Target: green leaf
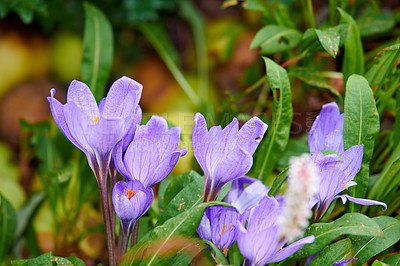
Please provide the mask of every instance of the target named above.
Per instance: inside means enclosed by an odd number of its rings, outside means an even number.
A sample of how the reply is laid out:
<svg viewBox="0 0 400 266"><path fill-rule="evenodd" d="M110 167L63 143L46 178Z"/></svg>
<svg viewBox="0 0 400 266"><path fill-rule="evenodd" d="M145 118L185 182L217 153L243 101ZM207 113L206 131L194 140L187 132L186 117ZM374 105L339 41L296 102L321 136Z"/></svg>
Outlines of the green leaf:
<svg viewBox="0 0 400 266"><path fill-rule="evenodd" d="M105 87L109 78L113 59L113 34L111 25L104 13L95 6L86 2L84 5L85 13L85 25L84 32L83 51L81 67L82 81L87 84L92 91L98 103L104 96Z"/></svg>
<svg viewBox="0 0 400 266"><path fill-rule="evenodd" d="M218 265L229 265L229 263L227 259L220 249L216 246L210 241L204 240L199 241L202 243L204 243L210 246L212 250L215 255L216 258L215 261Z"/></svg>
<svg viewBox="0 0 400 266"><path fill-rule="evenodd" d="M163 10L173 10L176 6L176 1L166 0L155 0L139 1L135 1L123 0L122 2L124 10L126 11L126 18L128 22L134 24L144 22L157 20L159 17L159 12Z"/></svg>
<svg viewBox="0 0 400 266"><path fill-rule="evenodd" d="M341 240L327 247L318 254L312 261L309 265L311 266L326 265L332 265L336 262L343 260L352 258L352 247L350 239L346 238L346 239Z"/></svg>
<svg viewBox="0 0 400 266"><path fill-rule="evenodd" d="M122 259L120 265L147 265L165 265L172 261L176 256L178 250L188 249L197 243L189 238L195 234L198 225L203 215L205 208L216 205L228 205L221 202L208 202L206 203L201 203L194 206L174 217L168 220L164 224L154 228L149 237L141 241L128 251Z"/></svg>
<svg viewBox="0 0 400 266"><path fill-rule="evenodd" d="M181 190L187 186L193 181L196 179L200 179L203 177L196 172L192 170L175 177L172 181L171 181L164 194L164 205L167 206L170 202ZM204 183L204 178L203 181Z"/></svg>
<svg viewBox="0 0 400 266"><path fill-rule="evenodd" d="M45 193L41 192L33 195L30 197L26 204L22 209L18 211L17 215L18 219L17 218L18 223L17 224L16 237L18 238L21 236L33 214L38 207L43 201L45 198Z"/></svg>
<svg viewBox="0 0 400 266"><path fill-rule="evenodd" d="M363 156L361 168L359 172L353 180L358 184L349 188L349 195L359 198L364 198L367 190L369 179L369 166L374 147L374 138L379 132L380 126L379 121L379 117L372 91L368 84L368 82L364 77L357 75L352 75L348 80L346 87L346 91L344 111L344 116L343 137L345 150L355 145L364 145L363 150ZM351 212L353 212L360 207L351 202L350 207Z"/></svg>
<svg viewBox="0 0 400 266"><path fill-rule="evenodd" d="M380 228L378 224L372 219L367 216L357 213L347 213L340 218L332 222L328 223L315 223L308 227L305 232L305 236L315 235L315 239L314 243L306 245L296 253L292 257L299 258L306 257L316 253L323 249L338 237L347 235L358 236L376 236L380 234Z"/></svg>
<svg viewBox="0 0 400 266"><path fill-rule="evenodd" d="M273 113L272 122L267 131L267 136L265 140L263 140L257 151L256 162L255 167L257 178L265 181L274 168L277 161L284 151L288 143L293 116L293 112L291 91L289 79L286 70L281 67L269 58L263 57L266 65L267 76L267 80L273 92L274 99L273 104Z"/></svg>
<svg viewBox="0 0 400 266"><path fill-rule="evenodd" d="M12 245L14 240L15 234L17 227L17 217L13 208L7 199L0 194L0 263L3 261Z"/></svg>
<svg viewBox="0 0 400 266"><path fill-rule="evenodd" d="M383 200L393 189L397 189L398 185L397 179L400 174L400 158L395 161L392 164L388 170L388 171L380 173L379 179L378 179L370 193L369 198L371 198L379 200Z"/></svg>
<svg viewBox="0 0 400 266"><path fill-rule="evenodd" d="M366 262L371 258L377 255L390 247L399 241L400 241L400 221L394 218L386 216L381 216L371 219L374 221L380 226L379 235L372 237L352 237L352 241L355 252L355 257L358 257L357 265L362 265Z"/></svg>
<svg viewBox="0 0 400 266"><path fill-rule="evenodd" d="M360 17L356 20L361 36L368 36L375 35L377 34L386 32L390 30L394 27L395 23L395 22L392 17L386 14L380 13L376 13L378 14L367 14Z"/></svg>
<svg viewBox="0 0 400 266"><path fill-rule="evenodd" d="M391 266L378 260L375 260L372 264L371 266Z"/></svg>
<svg viewBox="0 0 400 266"><path fill-rule="evenodd" d="M193 181L187 185L178 193L176 195L169 203L165 209L161 214L159 219L156 225L160 225L169 219L195 206L203 201L203 197L204 179L202 176L196 176L198 177L193 176Z"/></svg>
<svg viewBox="0 0 400 266"><path fill-rule="evenodd" d="M258 47L262 47L260 53L265 55L270 54L278 53L292 48L296 46L300 41L303 35L298 30L278 25L267 25L258 31L251 44L250 48L253 49Z"/></svg>
<svg viewBox="0 0 400 266"><path fill-rule="evenodd" d="M337 96L340 96L340 94L337 90L329 81L322 77L318 71L314 69L296 68L292 69L289 73L290 76L293 76L297 78L307 84L315 87L329 90L331 93Z"/></svg>
<svg viewBox="0 0 400 266"><path fill-rule="evenodd" d="M343 79L345 85L348 78L353 74L364 74L364 60L365 62L363 48L359 31L356 23L350 15L340 8L337 8L341 15L341 23L348 23L348 28L347 37L344 44L344 53L342 70L343 74Z"/></svg>
<svg viewBox="0 0 400 266"><path fill-rule="evenodd" d="M400 254L396 254L392 255L388 257L384 260L384 263L386 263L392 266L399 266L400 264Z"/></svg>
<svg viewBox="0 0 400 266"><path fill-rule="evenodd" d="M336 58L337 53L345 35L346 34L347 26L346 24L340 24L336 26L331 28L323 29L324 30L315 29L315 33L317 34L319 41L323 48L334 58Z"/></svg>
<svg viewBox="0 0 400 266"><path fill-rule="evenodd" d="M268 193L269 196L276 196L276 195L279 191L280 188L286 180L288 176L288 172L289 168L287 168L280 172L279 174L274 180L273 185L272 185L270 190Z"/></svg>
<svg viewBox="0 0 400 266"><path fill-rule="evenodd" d="M375 95L380 95L382 87L386 78L397 64L399 60L400 56L400 44L387 47L379 52L374 59L374 64L370 68L365 75L366 78L373 89Z"/></svg>
<svg viewBox="0 0 400 266"><path fill-rule="evenodd" d="M14 266L19 266L21 265L26 266L47 265L59 265L72 266L76 265L80 266L81 265L85 265L83 261L75 257L69 257L73 259L72 260L71 262L69 259L55 256L52 255L52 251L47 253L43 254L38 257L33 259L19 260L15 260L10 263Z"/></svg>

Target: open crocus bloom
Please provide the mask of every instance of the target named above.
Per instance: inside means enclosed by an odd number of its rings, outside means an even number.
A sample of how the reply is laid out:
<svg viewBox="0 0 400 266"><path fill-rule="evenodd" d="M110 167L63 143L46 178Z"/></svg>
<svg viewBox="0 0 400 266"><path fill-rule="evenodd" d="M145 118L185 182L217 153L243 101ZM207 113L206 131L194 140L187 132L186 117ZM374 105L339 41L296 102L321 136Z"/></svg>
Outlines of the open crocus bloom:
<svg viewBox="0 0 400 266"><path fill-rule="evenodd" d="M151 188L145 188L140 182L135 180L136 181L128 181L130 182L121 181L117 182L113 189L112 194L112 200L116 213L121 221L122 228L126 234L129 234L137 220L148 210L152 203L154 196L153 192Z"/></svg>
<svg viewBox="0 0 400 266"><path fill-rule="evenodd" d="M309 158L319 169L319 175L321 179L319 186L319 191L311 202L311 206L314 206L314 221L318 221L323 215L332 202L337 198L341 198L344 204L348 200L358 204L367 205L382 205L386 208L386 204L377 201L357 198L352 197L346 194L339 195L337 194L347 189L351 186L358 185L353 180L355 176L360 170L363 156L363 145L356 145L344 151L343 138L343 132L344 114L340 114L339 108L335 102L324 104L320 113L314 122L309 134L309 147L312 154ZM337 153L329 154L325 156L321 151L330 150Z"/></svg>
<svg viewBox="0 0 400 266"><path fill-rule="evenodd" d="M215 200L219 192L225 184L246 174L251 168L253 161L252 157L268 126L255 116L247 122L239 129L239 124L236 118L222 130L221 126L212 126L208 132L205 118L198 112L194 117L195 124L192 134L192 144L195 157L203 170L205 176L204 195L204 201L210 201Z"/></svg>
<svg viewBox="0 0 400 266"><path fill-rule="evenodd" d="M117 147L114 156L115 165L120 174L129 180L138 180L146 187L150 187L164 179L172 170L176 164L180 156L184 156L187 152L185 148L177 150L180 138L180 127L174 127L169 130L167 122L163 117L157 116L152 116L147 125L137 126L133 139L127 147L125 153L121 147Z"/></svg>
<svg viewBox="0 0 400 266"><path fill-rule="evenodd" d="M142 85L127 77L122 77L113 83L106 97L102 100L98 106L92 93L86 84L76 80L72 81L68 89L66 104L62 104L54 98L55 90L51 89L51 96L47 98L50 103L51 112L56 123L64 135L76 146L86 154L89 163L99 181L106 180L107 173L112 153L115 146L128 132L133 124L140 122L141 116L140 108L138 105L142 90Z"/></svg>
<svg viewBox="0 0 400 266"><path fill-rule="evenodd" d="M257 206L249 210L250 212L246 229L244 223L238 223L238 234L237 236L238 246L242 254L245 258L245 265L266 265L266 264L280 261L292 255L305 244L314 242L315 238L314 236L309 236L301 239L283 248L287 240L279 238L279 226L277 222L283 211L283 207L280 207L278 201L273 197L266 196L261 200Z"/></svg>
<svg viewBox="0 0 400 266"><path fill-rule="evenodd" d="M321 151L313 153L309 158L318 168L320 178L319 191L317 192L312 200L311 204L314 208L314 216L313 220L318 221L323 215L334 200L340 197L344 203L349 200L358 204L367 205L382 205L386 208L386 204L377 201L357 198L352 197L346 194L337 195L352 186L357 185L353 180L355 176L360 170L363 154L363 145L356 145L345 151L340 158L335 154L331 154L324 156Z"/></svg>
<svg viewBox="0 0 400 266"><path fill-rule="evenodd" d="M210 241L220 249L223 253L226 256L230 246L237 240L237 223L245 223L245 216L240 214L235 208L231 207L224 207L220 205L215 206L209 207L207 208L197 229L197 232L202 239Z"/></svg>

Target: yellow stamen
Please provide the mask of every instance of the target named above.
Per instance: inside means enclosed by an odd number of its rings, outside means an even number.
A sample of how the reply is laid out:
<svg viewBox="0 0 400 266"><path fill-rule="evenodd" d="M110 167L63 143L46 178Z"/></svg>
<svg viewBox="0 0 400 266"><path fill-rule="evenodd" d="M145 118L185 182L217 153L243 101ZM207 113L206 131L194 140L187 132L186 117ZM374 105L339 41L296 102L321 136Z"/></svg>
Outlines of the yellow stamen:
<svg viewBox="0 0 400 266"><path fill-rule="evenodd" d="M98 122L99 118L100 117L94 117L96 118L91 118L91 121L95 124Z"/></svg>
<svg viewBox="0 0 400 266"><path fill-rule="evenodd" d="M282 250L284 248L280 247L279 246L279 250Z"/></svg>
<svg viewBox="0 0 400 266"><path fill-rule="evenodd" d="M232 226L230 222L229 227L230 230Z"/></svg>
<svg viewBox="0 0 400 266"><path fill-rule="evenodd" d="M226 255L227 249L227 248L226 246L222 252L225 256Z"/></svg>
<svg viewBox="0 0 400 266"><path fill-rule="evenodd" d="M221 232L221 238L224 233L225 231L226 224L224 224Z"/></svg>
<svg viewBox="0 0 400 266"><path fill-rule="evenodd" d="M347 191L348 187L346 183L344 181L342 185Z"/></svg>
<svg viewBox="0 0 400 266"><path fill-rule="evenodd" d="M128 188L125 192L125 196L128 197L129 200L134 196L136 195L136 192L135 192Z"/></svg>

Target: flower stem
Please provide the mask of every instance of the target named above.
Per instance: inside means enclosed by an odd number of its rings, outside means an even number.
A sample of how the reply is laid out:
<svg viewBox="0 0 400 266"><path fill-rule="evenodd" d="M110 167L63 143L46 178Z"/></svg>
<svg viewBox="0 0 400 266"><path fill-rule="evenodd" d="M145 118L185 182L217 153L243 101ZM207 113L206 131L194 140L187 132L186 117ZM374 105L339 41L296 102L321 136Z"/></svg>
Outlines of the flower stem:
<svg viewBox="0 0 400 266"><path fill-rule="evenodd" d="M316 26L314 16L313 8L312 4L312 0L307 0L307 6L309 18L310 26L312 28L316 28Z"/></svg>
<svg viewBox="0 0 400 266"><path fill-rule="evenodd" d="M113 233L114 229L113 227L112 229L112 222L110 212L108 195L107 182L107 172L105 172L105 178L97 178L98 182L101 200L102 206L103 216L107 241L107 247L109 255L109 265L112 266L116 265L115 263L114 240L115 238Z"/></svg>
<svg viewBox="0 0 400 266"><path fill-rule="evenodd" d="M138 229L139 223L138 221L140 220L137 220L133 228L132 232L131 243L131 247L134 247L132 246L136 245L138 238Z"/></svg>

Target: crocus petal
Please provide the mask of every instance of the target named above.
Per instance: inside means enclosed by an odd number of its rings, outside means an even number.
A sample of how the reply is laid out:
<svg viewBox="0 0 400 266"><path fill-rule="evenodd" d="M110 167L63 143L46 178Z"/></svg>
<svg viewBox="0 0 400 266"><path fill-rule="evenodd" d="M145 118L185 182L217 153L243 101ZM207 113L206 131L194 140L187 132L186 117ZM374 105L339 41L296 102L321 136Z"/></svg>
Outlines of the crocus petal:
<svg viewBox="0 0 400 266"><path fill-rule="evenodd" d="M194 127L192 131L192 144L194 155L196 159L200 166L206 174L205 151L206 146L207 148L207 142L206 138L208 134L206 121L203 115L199 113L196 113L194 117L194 123L195 123Z"/></svg>
<svg viewBox="0 0 400 266"><path fill-rule="evenodd" d="M89 88L85 83L75 80L71 82L71 83L68 89L67 96L67 103L74 102L78 108L82 110L89 118L94 119L100 117L100 113L95 99L92 93Z"/></svg>
<svg viewBox="0 0 400 266"><path fill-rule="evenodd" d="M100 102L98 106L98 107L100 114L103 114L104 106L106 101L106 97L103 97L100 101Z"/></svg>
<svg viewBox="0 0 400 266"><path fill-rule="evenodd" d="M325 142L326 138L329 134L337 129L340 129L340 127L337 127L337 123L341 121L340 115L340 111L335 101L327 104L323 105L322 109L320 113L315 120L309 133L309 147L311 152L315 152L320 150L331 149L338 145L333 145L332 141L329 141L329 145ZM339 138L337 141L343 143L343 140Z"/></svg>
<svg viewBox="0 0 400 266"><path fill-rule="evenodd" d="M359 198L355 198L346 194L342 194L344 195L339 195L336 197L334 198L341 198L344 205L346 203L347 199L355 203L362 205L380 205L384 207L383 211L387 209L387 205L385 203L373 200L363 199Z"/></svg>
<svg viewBox="0 0 400 266"><path fill-rule="evenodd" d="M261 141L268 127L269 126L262 121L262 120L257 117L253 117L242 126L239 131L237 137L237 141L238 145L244 148L249 154L253 155L257 147Z"/></svg>
<svg viewBox="0 0 400 266"><path fill-rule="evenodd" d="M349 259L342 260L340 261L336 262L331 266L343 266L347 265L353 260L358 260L358 258L351 258Z"/></svg>
<svg viewBox="0 0 400 266"><path fill-rule="evenodd" d="M146 187L151 186L165 178L170 173L177 162L178 158L186 154L186 149L176 150L179 144L180 128L176 127L169 129L165 119L157 116L153 116L146 125L137 127L133 140L129 145L123 157L123 163L129 175L123 177L132 180L140 180ZM117 159L116 166L122 168L118 159Z"/></svg>
<svg viewBox="0 0 400 266"><path fill-rule="evenodd" d="M293 243L286 247L281 250L278 250L274 255L267 263L271 263L280 261L284 259L285 259L293 254L301 248L306 244L312 243L315 241L315 237L313 235L301 239Z"/></svg>
<svg viewBox="0 0 400 266"><path fill-rule="evenodd" d="M80 149L83 150L83 148L75 139L72 135L65 120L64 111L64 106L59 101L54 98L55 90L56 89L51 89L50 94L51 92L51 97L47 97L48 101L49 101L50 105L51 112L56 123L59 128L64 135L76 146Z"/></svg>
<svg viewBox="0 0 400 266"><path fill-rule="evenodd" d="M122 141L122 149L124 152L126 151L128 146L133 139L135 134L137 125L140 125L140 123L142 119L142 111L140 107L141 106L137 106L134 112L134 118L130 127L128 131L121 141Z"/></svg>
<svg viewBox="0 0 400 266"><path fill-rule="evenodd" d="M74 102L70 102L64 105L64 113L65 121L69 129L71 134L78 144L77 147L82 149L86 153L94 154L94 153L88 142L87 138L91 131L94 126L87 114L82 111Z"/></svg>
<svg viewBox="0 0 400 266"><path fill-rule="evenodd" d="M228 182L238 178L246 174L250 169L252 165L253 161L252 156L248 152L237 146L229 153L227 157L216 166L213 174L214 182L214 186L221 188Z"/></svg>
<svg viewBox="0 0 400 266"><path fill-rule="evenodd" d="M106 103L105 104L103 113L110 117L125 117L131 112L125 112L124 109L127 108L132 108L135 110L140 98L142 91L142 85L132 79L125 76L119 79L113 83L107 95ZM121 104L125 101L127 97L132 97L129 105Z"/></svg>
<svg viewBox="0 0 400 266"><path fill-rule="evenodd" d="M171 173L172 169L174 168L178 161L179 157L184 156L187 152L188 151L184 148L173 152L169 155L164 158L159 164L152 175L152 176L145 180L143 180L144 184L149 187L154 185L155 184L160 182Z"/></svg>
<svg viewBox="0 0 400 266"><path fill-rule="evenodd" d="M264 185L261 181L257 180L251 184L246 187L242 192L231 204L236 207L239 211L240 213L244 213L245 210L249 207L257 205L263 197L267 196L270 189L270 188ZM233 181L234 182L237 180Z"/></svg>
<svg viewBox="0 0 400 266"><path fill-rule="evenodd" d="M117 170L122 176L126 178L126 177L130 176L130 174L123 161L123 142L122 140L115 146L113 154L114 160L114 164Z"/></svg>
<svg viewBox="0 0 400 266"><path fill-rule="evenodd" d="M211 229L210 221L205 212L196 230L201 239L205 240L210 241L212 240Z"/></svg>
<svg viewBox="0 0 400 266"><path fill-rule="evenodd" d="M343 170L345 174L346 178L345 181L348 182L352 180L359 171L360 170L363 156L363 145L355 145L345 151L341 156L343 159L343 163L338 164L339 169Z"/></svg>

